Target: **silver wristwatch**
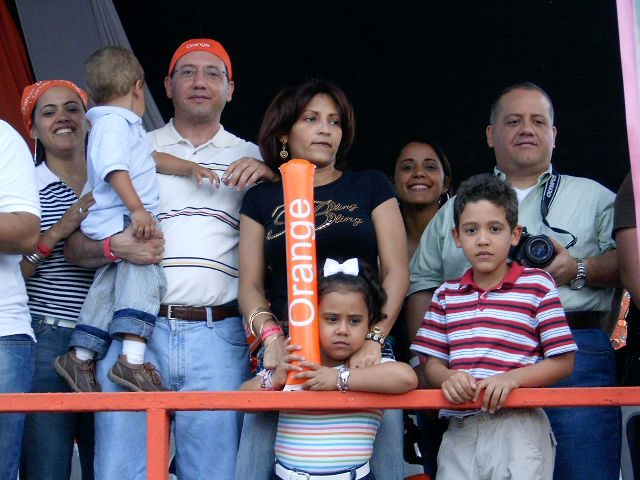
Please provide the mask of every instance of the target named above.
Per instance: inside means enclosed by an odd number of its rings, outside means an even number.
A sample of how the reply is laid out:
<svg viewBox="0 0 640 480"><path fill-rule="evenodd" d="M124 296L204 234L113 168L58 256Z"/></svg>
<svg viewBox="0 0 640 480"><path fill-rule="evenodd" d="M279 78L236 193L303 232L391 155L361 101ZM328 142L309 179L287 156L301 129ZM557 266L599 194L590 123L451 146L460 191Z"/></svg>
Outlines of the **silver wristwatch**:
<svg viewBox="0 0 640 480"><path fill-rule="evenodd" d="M570 288L574 290L580 289L584 287L586 283L586 268L584 263L581 258L575 258L578 268L576 277L570 281Z"/></svg>

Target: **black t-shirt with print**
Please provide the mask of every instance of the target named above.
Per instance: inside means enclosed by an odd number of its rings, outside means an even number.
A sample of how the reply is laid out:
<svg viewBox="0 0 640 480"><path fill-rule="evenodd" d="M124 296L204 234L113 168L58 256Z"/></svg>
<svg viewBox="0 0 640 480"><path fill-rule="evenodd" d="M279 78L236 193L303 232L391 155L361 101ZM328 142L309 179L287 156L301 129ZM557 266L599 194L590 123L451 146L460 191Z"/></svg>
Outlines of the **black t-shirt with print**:
<svg viewBox="0 0 640 480"><path fill-rule="evenodd" d="M388 178L378 171L369 170L361 172L352 172L346 171L334 182L314 188L316 231L316 254L319 272L326 258L346 259L356 257L365 261L376 269L378 251L375 231L371 215L373 210L382 203L394 196L393 188ZM265 286L267 297L271 304L272 309L279 319L285 320L287 307L287 277L284 204L282 182L257 185L245 194L240 212L263 225L266 233L264 250L266 266Z"/></svg>

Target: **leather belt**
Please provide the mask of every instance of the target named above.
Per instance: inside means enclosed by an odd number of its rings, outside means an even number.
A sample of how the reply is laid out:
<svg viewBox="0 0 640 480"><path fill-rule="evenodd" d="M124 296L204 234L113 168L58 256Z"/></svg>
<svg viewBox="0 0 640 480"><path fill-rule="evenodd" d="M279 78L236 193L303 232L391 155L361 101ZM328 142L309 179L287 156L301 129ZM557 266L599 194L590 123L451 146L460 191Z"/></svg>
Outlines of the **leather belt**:
<svg viewBox="0 0 640 480"><path fill-rule="evenodd" d="M215 306L197 307L174 305L168 305L162 304L158 314L159 317L164 317L175 320L200 321L207 321L209 311L209 318L213 321L219 321L231 317L239 317L240 313L237 306Z"/></svg>
<svg viewBox="0 0 640 480"><path fill-rule="evenodd" d="M274 467L275 475L279 478L285 480L357 480L366 476L370 471L369 462L368 462L354 470L355 475L352 475L352 471L348 471L340 473L328 474L311 474L299 471L291 470L276 462Z"/></svg>
<svg viewBox="0 0 640 480"><path fill-rule="evenodd" d="M572 330L585 329L601 329L607 316L608 312L592 311L574 311L572 312L564 312L569 326Z"/></svg>

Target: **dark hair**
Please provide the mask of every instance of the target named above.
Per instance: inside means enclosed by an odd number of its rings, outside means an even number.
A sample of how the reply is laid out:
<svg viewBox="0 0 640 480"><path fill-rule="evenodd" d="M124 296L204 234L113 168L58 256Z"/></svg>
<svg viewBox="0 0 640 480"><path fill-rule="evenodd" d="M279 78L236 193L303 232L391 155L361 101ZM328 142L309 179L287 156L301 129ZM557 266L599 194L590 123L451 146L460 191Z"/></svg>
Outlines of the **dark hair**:
<svg viewBox="0 0 640 480"><path fill-rule="evenodd" d="M318 287L318 298L321 299L325 294L333 292L353 292L362 294L368 308L369 316L369 325L375 324L387 316L382 313L382 308L387 299L387 295L385 291L377 282L373 269L364 261L358 259L359 275L351 275L343 273L334 274L326 277L322 276L319 280Z"/></svg>
<svg viewBox="0 0 640 480"><path fill-rule="evenodd" d="M276 96L266 110L258 135L258 142L265 164L279 174L278 168L285 162L279 155L282 148L280 137L287 134L298 119L311 100L318 94L328 94L337 105L340 115L342 138L336 154L336 166L342 167L343 156L352 146L355 133L355 121L353 109L345 93L338 87L330 82L318 80L312 80L304 83L283 88Z"/></svg>
<svg viewBox="0 0 640 480"><path fill-rule="evenodd" d="M512 230L517 226L518 218L518 202L517 195L513 188L506 182L491 174L477 174L462 182L455 197L454 206L454 220L455 228L459 230L459 219L466 206L470 203L486 200L499 207L503 207L508 224Z"/></svg>
<svg viewBox="0 0 640 480"><path fill-rule="evenodd" d="M490 112L490 124L495 125L498 115L498 111L500 107L500 102L503 97L512 91L519 89L536 91L544 96L548 100L549 106L549 114L553 125L555 122L555 117L554 108L549 94L539 86L532 82L521 82L512 85L502 90L492 104Z"/></svg>
<svg viewBox="0 0 640 480"><path fill-rule="evenodd" d="M400 153L409 143L419 143L428 145L434 150L442 168L444 175L444 181L448 180L448 187L446 191L441 194L439 203L442 205L453 195L452 178L452 173L449 160L442 148L436 143L430 140L429 138L414 134L410 134L402 138L399 148L397 150L396 159L393 172L395 175L395 166L399 158Z"/></svg>

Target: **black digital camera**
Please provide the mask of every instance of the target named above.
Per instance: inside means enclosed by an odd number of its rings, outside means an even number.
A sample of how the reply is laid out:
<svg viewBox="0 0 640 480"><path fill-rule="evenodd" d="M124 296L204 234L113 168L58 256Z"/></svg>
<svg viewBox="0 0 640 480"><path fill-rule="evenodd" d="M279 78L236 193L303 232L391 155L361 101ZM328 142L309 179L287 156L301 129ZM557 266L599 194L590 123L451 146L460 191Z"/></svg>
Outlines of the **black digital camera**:
<svg viewBox="0 0 640 480"><path fill-rule="evenodd" d="M556 254L553 244L548 236L543 234L539 235L530 235L524 227L522 234L518 244L510 248L509 254L509 258L523 265L523 259L525 264L537 268L543 268L551 263Z"/></svg>

